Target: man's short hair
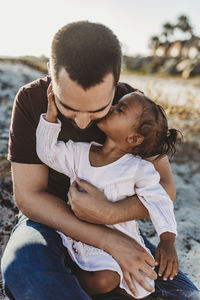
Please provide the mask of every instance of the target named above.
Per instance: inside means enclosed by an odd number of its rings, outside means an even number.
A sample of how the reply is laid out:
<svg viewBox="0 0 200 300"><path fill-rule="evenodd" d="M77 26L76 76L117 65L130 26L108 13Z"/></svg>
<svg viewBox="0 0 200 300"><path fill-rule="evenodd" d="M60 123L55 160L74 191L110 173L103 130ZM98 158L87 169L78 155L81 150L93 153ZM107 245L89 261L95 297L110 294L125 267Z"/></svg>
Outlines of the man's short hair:
<svg viewBox="0 0 200 300"><path fill-rule="evenodd" d="M114 78L114 84L118 83L121 69L121 49L120 44L117 38L111 30L105 26L99 23L93 23L86 21L81 21L68 24L61 28L54 36L51 49L51 62L53 74L55 75L55 80L58 81L59 70L63 67L67 71L71 79L75 81L85 89L87 89L102 82L103 77L109 73L112 73Z"/></svg>

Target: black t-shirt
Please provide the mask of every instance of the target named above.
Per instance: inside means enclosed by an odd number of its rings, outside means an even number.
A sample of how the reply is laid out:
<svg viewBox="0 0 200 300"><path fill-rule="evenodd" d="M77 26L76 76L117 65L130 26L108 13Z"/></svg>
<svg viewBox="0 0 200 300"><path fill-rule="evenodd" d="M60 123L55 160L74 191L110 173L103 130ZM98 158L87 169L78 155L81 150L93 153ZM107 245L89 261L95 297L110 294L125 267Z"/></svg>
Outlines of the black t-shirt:
<svg viewBox="0 0 200 300"><path fill-rule="evenodd" d="M17 94L15 99L13 109L10 127L10 133L8 155L8 160L12 162L31 164L42 164L36 153L36 130L41 113L46 113L48 101L47 98L47 89L51 81L50 75L42 78L28 84L21 88ZM60 114L59 115L59 119L61 119L62 123L61 131L59 135L59 140L62 140L66 142L70 139L76 142L88 142L95 141L101 143L103 143L105 139L104 133L94 124L84 130L74 127L72 123ZM70 182L68 177L49 168L49 180L48 185L50 190L56 195L66 201L66 196L68 191ZM126 94L137 90L125 83L118 83L116 89L115 95L113 100L113 104L116 104L120 98Z"/></svg>

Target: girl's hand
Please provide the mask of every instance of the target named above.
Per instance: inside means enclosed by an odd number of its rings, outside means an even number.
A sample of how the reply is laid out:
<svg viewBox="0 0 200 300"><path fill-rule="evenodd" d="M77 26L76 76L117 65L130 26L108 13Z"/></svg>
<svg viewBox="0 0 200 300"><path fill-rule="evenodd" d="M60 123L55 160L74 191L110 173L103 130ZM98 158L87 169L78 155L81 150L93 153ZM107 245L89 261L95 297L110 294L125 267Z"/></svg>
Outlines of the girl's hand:
<svg viewBox="0 0 200 300"><path fill-rule="evenodd" d="M51 82L47 90L48 106L46 116L46 120L49 122L56 123L57 121L58 110L56 105L53 91L52 87L52 83Z"/></svg>
<svg viewBox="0 0 200 300"><path fill-rule="evenodd" d="M159 268L158 275L161 276L163 275L163 280L167 280L168 279L173 280L175 275L177 275L179 267L178 257L177 254L174 243L174 239L166 239L161 237L161 239L156 250L155 261L156 259L156 265L159 265ZM166 233L169 234L176 236L175 235L171 233Z"/></svg>

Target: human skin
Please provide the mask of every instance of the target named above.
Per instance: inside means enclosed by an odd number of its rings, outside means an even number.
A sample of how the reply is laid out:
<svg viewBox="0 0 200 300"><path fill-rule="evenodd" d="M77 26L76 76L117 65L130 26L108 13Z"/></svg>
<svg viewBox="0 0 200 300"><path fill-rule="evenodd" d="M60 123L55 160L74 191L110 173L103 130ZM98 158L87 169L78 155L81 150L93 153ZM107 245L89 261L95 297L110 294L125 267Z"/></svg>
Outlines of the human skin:
<svg viewBox="0 0 200 300"><path fill-rule="evenodd" d="M155 281L157 275L152 269L155 263L152 257L139 245L133 240L121 233L99 225L88 223L75 216L62 200L48 192L48 167L43 165L12 163L12 173L14 192L16 202L20 211L29 218L35 221L56 229L75 239L102 249L111 254L120 265L130 289L134 292L135 288L132 284L131 276L133 277L147 290L151 292L153 288L148 285L141 274L140 270ZM56 99L56 103L62 114L73 119L77 126L83 129L87 127L91 121L106 115L111 107L114 91L113 77L111 73L105 77L103 82L85 91L75 82L70 79L65 70L61 69L58 83L53 79L53 87L55 95L62 99L64 104L78 111L69 111ZM157 162L155 166L161 177L161 183L173 200L175 193L173 178L168 160L165 158ZM115 212L119 215L119 219L137 219L146 217L148 213L137 197L131 197L129 211L123 210L116 205ZM88 194L88 202L84 204L84 209L80 204L78 209L82 215L82 219L84 215L89 219L88 213L89 205L94 197L94 190L92 189ZM103 208L102 203L104 202L99 201L100 207L93 208L94 216L95 220L100 220L103 214L108 207ZM104 195L100 191L95 190L95 197L98 194L96 201ZM97 113L91 113L88 111L95 111L105 107L105 110ZM73 200L73 186L72 188L72 202ZM76 205L76 201L74 201L74 206Z"/></svg>

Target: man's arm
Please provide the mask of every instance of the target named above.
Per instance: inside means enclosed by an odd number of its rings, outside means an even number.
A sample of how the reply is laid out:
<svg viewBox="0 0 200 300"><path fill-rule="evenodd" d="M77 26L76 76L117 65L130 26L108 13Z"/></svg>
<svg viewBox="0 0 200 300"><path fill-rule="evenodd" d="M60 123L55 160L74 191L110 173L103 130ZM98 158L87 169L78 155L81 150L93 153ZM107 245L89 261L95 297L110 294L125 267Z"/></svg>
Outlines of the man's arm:
<svg viewBox="0 0 200 300"><path fill-rule="evenodd" d="M67 204L62 200L48 192L48 170L47 166L43 165L12 163L12 174L15 199L19 209L23 213L32 220L46 225L60 231L73 238L102 249L111 254L119 264L123 272L125 279L131 290L135 288L132 285L131 276L143 286L147 291L152 291L152 287L145 281L143 276L140 271L144 272L149 277L155 280L157 276L155 272L152 269L155 263L153 258L135 241L122 233L100 225L91 224L80 220L74 215Z"/></svg>
<svg viewBox="0 0 200 300"><path fill-rule="evenodd" d="M87 194L78 192L74 185L70 187L70 198L71 206L77 217L88 222L99 224L105 224L110 225L126 221L142 219L148 217L149 215L148 211L136 195L127 198L122 201L112 202L108 201L103 193L93 186L88 183L81 181L79 183L83 189L87 191ZM154 164L155 169L159 172L160 176L160 183L174 203L176 194L175 185L170 165L167 156L166 156L158 160L152 160L155 158L147 159Z"/></svg>
<svg viewBox="0 0 200 300"><path fill-rule="evenodd" d="M20 211L33 221L44 224L61 231L65 234L69 235L73 238L79 240L83 239L87 243L91 243L94 237L87 234L85 236L83 231L79 229L81 226L95 228L101 232L104 228L103 226L90 225L85 222L78 220L65 202L57 197L48 192L48 167L44 165L12 163L12 172L13 184L15 200ZM103 240L96 246L104 248L104 244L100 244Z"/></svg>
<svg viewBox="0 0 200 300"><path fill-rule="evenodd" d="M155 169L159 172L160 176L160 183L167 193L173 202L175 202L176 196L176 189L173 175L169 161L168 157L166 156L164 156L164 157L158 160L154 160L154 158L148 159L148 161L152 162L154 165Z"/></svg>
<svg viewBox="0 0 200 300"><path fill-rule="evenodd" d="M120 222L132 220L142 219L149 216L149 212L141 202L137 196L133 196L133 197L126 198L126 199L122 201L118 201L115 206L115 210L114 213L111 218L108 219L114 224L116 220L114 220L115 216L118 216L118 221ZM159 160L155 160L154 161L155 157L148 159L148 161L152 162L156 170L160 175L160 183L167 193L172 201L175 202L176 196L176 189L173 175L169 161L167 156L165 156Z"/></svg>

